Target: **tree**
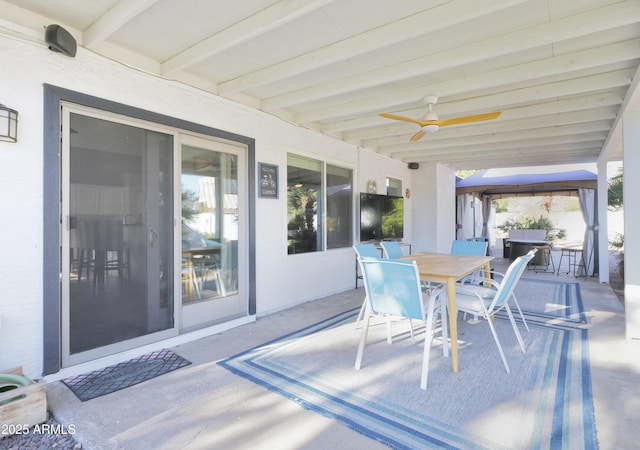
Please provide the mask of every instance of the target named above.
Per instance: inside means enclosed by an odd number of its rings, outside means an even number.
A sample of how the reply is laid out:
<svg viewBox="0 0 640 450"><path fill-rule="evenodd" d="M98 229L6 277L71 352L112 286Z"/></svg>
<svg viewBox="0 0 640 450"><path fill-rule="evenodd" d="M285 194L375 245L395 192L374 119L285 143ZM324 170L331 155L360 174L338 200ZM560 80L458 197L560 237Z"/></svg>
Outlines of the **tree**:
<svg viewBox="0 0 640 450"><path fill-rule="evenodd" d="M618 211L623 209L623 172L621 167L616 175L608 181L608 209L611 211ZM609 240L609 245L613 248L619 251L617 256L618 262L618 272L623 286L624 284L624 234L618 233L615 237Z"/></svg>
<svg viewBox="0 0 640 450"><path fill-rule="evenodd" d="M620 168L619 173L611 178L608 183L608 209L612 211L620 211L623 207L623 175L622 168Z"/></svg>
<svg viewBox="0 0 640 450"><path fill-rule="evenodd" d="M456 171L456 176L463 179L475 174L481 171L482 170L472 169L463 169Z"/></svg>
<svg viewBox="0 0 640 450"><path fill-rule="evenodd" d="M182 217L185 222L191 221L195 216L201 212L201 206L198 200L198 196L196 192L186 189L183 185L182 192L181 204L182 208Z"/></svg>
<svg viewBox="0 0 640 450"><path fill-rule="evenodd" d="M290 243L289 249L289 253L296 253L311 252L317 250L317 232L316 227L317 203L318 191L315 189L288 187L288 235Z"/></svg>

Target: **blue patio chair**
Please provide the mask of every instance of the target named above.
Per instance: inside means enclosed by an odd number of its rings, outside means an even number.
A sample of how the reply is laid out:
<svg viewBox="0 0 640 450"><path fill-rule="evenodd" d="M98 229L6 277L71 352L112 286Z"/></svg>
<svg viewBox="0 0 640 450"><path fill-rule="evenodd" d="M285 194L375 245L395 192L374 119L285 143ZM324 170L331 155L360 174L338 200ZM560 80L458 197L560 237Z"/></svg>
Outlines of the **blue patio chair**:
<svg viewBox="0 0 640 450"><path fill-rule="evenodd" d="M373 260L381 259L381 255L379 250L374 244L368 243L362 244L356 244L352 246L356 253L358 261L365 259L375 259ZM356 329L364 317L367 302L367 298L365 297L355 323ZM393 339L389 333L388 340L390 343Z"/></svg>
<svg viewBox="0 0 640 450"><path fill-rule="evenodd" d="M495 271L491 271L491 280L481 275L480 277L470 276L464 279L474 282L472 283L465 284L466 287L473 289L486 300L491 300L495 295L506 274ZM518 277L520 277L526 268L528 264L534 257L537 251L535 248L522 257L525 262L525 264L518 266L520 271ZM515 292L511 292L511 296L523 323L528 332L529 328L516 297ZM477 320L477 315L473 317Z"/></svg>
<svg viewBox="0 0 640 450"><path fill-rule="evenodd" d="M358 261L370 259L377 260L381 259L380 251L374 244L368 243L363 244L352 245L358 257ZM357 328L364 317L367 303L367 299L366 296L356 320L355 326ZM389 343L392 343L393 339L391 332L391 317L386 315L387 319L388 335L387 339ZM414 330L412 321L410 321L410 329L412 340L414 340Z"/></svg>
<svg viewBox="0 0 640 450"><path fill-rule="evenodd" d="M488 241L476 240L453 240L451 248L451 254L474 256L486 256L488 245ZM464 284L479 284L478 279L485 276L484 270L473 273L470 277L466 277L458 282ZM475 318L477 321L477 315Z"/></svg>
<svg viewBox="0 0 640 450"><path fill-rule="evenodd" d="M448 333L446 315L446 303L444 296L440 296L441 290L434 291L429 294L424 294L421 288L418 269L415 261L379 260L365 259L360 261L367 298L367 306L365 316L365 323L362 329L355 365L356 370L360 369L366 344L370 321L372 315L381 315L403 317L422 321L426 325L420 388L426 389L428 376L429 356L432 343L434 318L437 312L441 313L441 322L443 341L443 354L448 357Z"/></svg>
<svg viewBox="0 0 640 450"><path fill-rule="evenodd" d="M479 286L456 286L456 302L458 311L466 312L486 319L497 346L505 368L507 373L511 372L505 356L493 323L493 315L500 310L505 310L508 316L523 353L526 352L524 344L511 310L508 303L509 299L513 296L513 291L523 272L527 264L536 252L532 252L517 258L508 268L501 283L496 284L496 289L486 288ZM490 296L482 296L482 289L491 294Z"/></svg>
<svg viewBox="0 0 640 450"><path fill-rule="evenodd" d="M467 255L472 256L486 256L487 253L488 243L487 241L463 240L453 240L451 248L451 254ZM485 271L479 271L472 274L475 276L483 276Z"/></svg>
<svg viewBox="0 0 640 450"><path fill-rule="evenodd" d="M475 256L486 256L487 249L488 245L487 241L458 240L453 240L451 248L451 254L457 254Z"/></svg>
<svg viewBox="0 0 640 450"><path fill-rule="evenodd" d="M360 244L352 245L356 253L358 258L362 259L364 258L381 259L381 256L379 250L375 245L370 243Z"/></svg>
<svg viewBox="0 0 640 450"><path fill-rule="evenodd" d="M404 256L402 249L397 241L382 241L380 244L383 249L384 258L389 259L395 259Z"/></svg>

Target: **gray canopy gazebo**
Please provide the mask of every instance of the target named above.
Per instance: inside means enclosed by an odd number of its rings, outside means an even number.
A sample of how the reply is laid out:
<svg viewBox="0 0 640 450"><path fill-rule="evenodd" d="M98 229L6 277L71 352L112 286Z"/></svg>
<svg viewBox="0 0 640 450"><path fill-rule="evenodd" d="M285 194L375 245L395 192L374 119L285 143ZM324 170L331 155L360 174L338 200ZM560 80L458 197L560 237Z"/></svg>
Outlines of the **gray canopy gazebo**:
<svg viewBox="0 0 640 450"><path fill-rule="evenodd" d="M598 273L597 216L597 175L589 170L575 170L559 172L543 173L525 173L525 169L488 169L479 172L464 179L459 179L456 184L457 208L457 230L461 230L463 218L460 206L463 202L464 195L472 195L481 199L483 222L482 235L488 237L489 231L487 226L492 200L507 197L549 195L557 195L578 196L582 213L586 226L585 234L583 242L583 256L588 274L593 275Z"/></svg>

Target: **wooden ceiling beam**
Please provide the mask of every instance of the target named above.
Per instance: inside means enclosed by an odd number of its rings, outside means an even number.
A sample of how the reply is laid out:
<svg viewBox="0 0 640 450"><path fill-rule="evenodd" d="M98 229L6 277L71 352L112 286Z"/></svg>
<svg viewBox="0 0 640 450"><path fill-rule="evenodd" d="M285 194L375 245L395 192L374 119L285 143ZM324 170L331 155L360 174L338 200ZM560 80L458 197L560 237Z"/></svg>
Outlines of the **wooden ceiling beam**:
<svg viewBox="0 0 640 450"><path fill-rule="evenodd" d="M434 93L443 98L453 94L457 95L482 90L489 90L508 85L515 86L519 83L524 83L551 77L565 76L574 73L624 61L636 60L640 49L640 38L561 55L504 68L469 75L459 78L431 84L427 87L423 86L407 88L394 88L391 92L382 88L380 94L359 99L350 99L346 104L354 113L360 111L382 110L391 112L420 101L425 94ZM335 99L334 104L329 106L340 108L341 96L328 96L322 93L320 98L313 94L313 88L283 94L263 101L262 108L267 110L287 107L328 98ZM459 62L461 66L465 64L463 60Z"/></svg>
<svg viewBox="0 0 640 450"><path fill-rule="evenodd" d="M496 58L565 40L578 38L582 36L615 28L640 21L640 10L634 0L618 3L503 35L462 46L402 63L339 79L335 79L330 82L314 86L309 86L304 89L304 98L297 99L304 102L348 94L354 91L381 86L385 84L401 81L477 62L491 58ZM271 105L265 100L265 109L280 107L275 101ZM434 93L434 90L422 94ZM414 100L419 101L421 97Z"/></svg>
<svg viewBox="0 0 640 450"><path fill-rule="evenodd" d="M230 26L177 54L162 64L162 74L169 75L187 68L224 51L255 38L269 31L287 24L337 0L293 0L285 2L278 2L265 9Z"/></svg>
<svg viewBox="0 0 640 450"><path fill-rule="evenodd" d="M457 24L476 19L481 15L485 15L524 2L523 0L462 0L455 2L448 2L402 19L357 35L265 68L221 83L219 87L222 94L256 87L298 75L370 52L412 39Z"/></svg>
<svg viewBox="0 0 640 450"><path fill-rule="evenodd" d="M131 20L158 2L160 0L128 0L119 2L97 20L82 33L83 47L91 48L107 39Z"/></svg>

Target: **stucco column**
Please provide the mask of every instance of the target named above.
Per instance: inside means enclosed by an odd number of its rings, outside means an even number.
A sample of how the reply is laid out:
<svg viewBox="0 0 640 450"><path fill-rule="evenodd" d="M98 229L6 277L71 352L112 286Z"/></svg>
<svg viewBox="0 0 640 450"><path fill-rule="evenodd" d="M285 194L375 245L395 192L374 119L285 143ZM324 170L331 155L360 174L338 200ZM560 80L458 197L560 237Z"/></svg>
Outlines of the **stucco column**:
<svg viewBox="0 0 640 450"><path fill-rule="evenodd" d="M598 264L599 270L598 274L600 283L609 283L609 262L608 239L608 190L607 167L607 161L598 161L597 168L598 175L597 186L597 202L598 204L596 220L598 224Z"/></svg>
<svg viewBox="0 0 640 450"><path fill-rule="evenodd" d="M450 251L451 243L455 238L456 227L455 206L456 201L455 194L455 171L443 165L420 163L420 168L411 171L412 199L412 252L426 251L446 253Z"/></svg>
<svg viewBox="0 0 640 450"><path fill-rule="evenodd" d="M640 192L640 179L637 175L640 171L640 111L629 111L623 114L623 164L624 182L623 186L625 239L624 256L625 299L626 321L625 331L627 339L640 339L640 235L637 231L637 227L640 222L640 203L637 199L638 192Z"/></svg>

